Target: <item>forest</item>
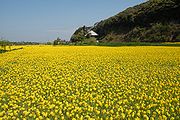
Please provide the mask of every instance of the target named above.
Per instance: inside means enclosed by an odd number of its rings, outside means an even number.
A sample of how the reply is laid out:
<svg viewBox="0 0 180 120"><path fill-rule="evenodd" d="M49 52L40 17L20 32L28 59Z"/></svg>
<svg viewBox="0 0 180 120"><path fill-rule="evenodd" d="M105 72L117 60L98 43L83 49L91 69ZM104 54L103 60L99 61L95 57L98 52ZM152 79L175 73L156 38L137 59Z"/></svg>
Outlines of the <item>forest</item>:
<svg viewBox="0 0 180 120"><path fill-rule="evenodd" d="M124 11L123 11L118 14L107 19L101 21L95 24L92 29L93 30L100 35L96 38L101 42L176 42L180 41L180 13L180 2L177 0L150 0L146 2L136 6L128 8ZM86 39L87 39L84 35L83 27L79 27L71 37L71 41L76 42L80 41L82 42Z"/></svg>

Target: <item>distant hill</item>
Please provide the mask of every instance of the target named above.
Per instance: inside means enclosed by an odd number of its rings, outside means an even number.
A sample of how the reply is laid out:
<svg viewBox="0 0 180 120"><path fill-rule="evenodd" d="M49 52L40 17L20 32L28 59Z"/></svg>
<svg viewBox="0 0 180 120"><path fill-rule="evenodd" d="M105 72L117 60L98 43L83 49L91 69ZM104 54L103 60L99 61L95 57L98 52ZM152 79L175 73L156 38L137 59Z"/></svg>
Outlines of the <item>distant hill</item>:
<svg viewBox="0 0 180 120"><path fill-rule="evenodd" d="M98 23L97 22L93 28L92 26L92 30L99 34L98 38L96 38L100 41L109 42L137 42L135 41L142 42L166 42L179 41L180 39L180 1L178 0L149 0L149 1L133 7L131 7L120 13L105 20L103 20ZM84 35L84 27L81 27L72 35L71 40L72 42L81 41L85 41L83 40L87 39Z"/></svg>

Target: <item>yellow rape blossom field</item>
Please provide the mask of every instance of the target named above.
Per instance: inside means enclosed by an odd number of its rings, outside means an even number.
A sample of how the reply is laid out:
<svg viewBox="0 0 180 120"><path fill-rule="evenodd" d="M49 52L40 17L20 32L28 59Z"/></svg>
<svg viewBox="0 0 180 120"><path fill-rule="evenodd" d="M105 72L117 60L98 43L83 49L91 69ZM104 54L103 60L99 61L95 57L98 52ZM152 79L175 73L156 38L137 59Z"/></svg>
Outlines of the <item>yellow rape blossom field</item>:
<svg viewBox="0 0 180 120"><path fill-rule="evenodd" d="M56 47L50 46L24 46L23 49L13 51L0 54L0 120L21 120L19 119L42 120L58 119L67 120L90 120L99 119L106 120L134 119L138 120L142 119L147 120L153 120L157 119L164 120L176 120L180 119L180 47L162 47L158 46L146 47L108 47L86 46L60 46Z"/></svg>

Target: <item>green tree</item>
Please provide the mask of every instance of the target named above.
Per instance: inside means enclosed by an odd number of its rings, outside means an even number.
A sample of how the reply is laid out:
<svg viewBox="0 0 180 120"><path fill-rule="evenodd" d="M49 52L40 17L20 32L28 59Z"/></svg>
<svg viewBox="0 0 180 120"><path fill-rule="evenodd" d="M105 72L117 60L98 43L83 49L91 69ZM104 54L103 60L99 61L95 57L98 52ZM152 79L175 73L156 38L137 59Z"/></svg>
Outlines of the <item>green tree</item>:
<svg viewBox="0 0 180 120"><path fill-rule="evenodd" d="M62 44L62 40L58 37L57 39L53 41L53 45L57 45Z"/></svg>
<svg viewBox="0 0 180 120"><path fill-rule="evenodd" d="M6 47L9 46L10 51L11 49L11 42L10 42L7 40L5 40L1 38L0 41L0 45L3 50L6 50Z"/></svg>

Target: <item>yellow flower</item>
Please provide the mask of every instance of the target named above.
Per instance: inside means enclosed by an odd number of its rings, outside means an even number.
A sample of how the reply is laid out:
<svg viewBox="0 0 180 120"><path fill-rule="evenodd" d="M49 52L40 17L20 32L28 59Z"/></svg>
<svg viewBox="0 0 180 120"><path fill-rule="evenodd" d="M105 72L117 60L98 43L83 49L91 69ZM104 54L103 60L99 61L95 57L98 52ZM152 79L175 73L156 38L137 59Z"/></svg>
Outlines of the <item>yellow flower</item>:
<svg viewBox="0 0 180 120"><path fill-rule="evenodd" d="M48 113L46 112L42 112L42 115L45 117L47 117Z"/></svg>
<svg viewBox="0 0 180 120"><path fill-rule="evenodd" d="M112 114L115 112L111 109L110 112Z"/></svg>
<svg viewBox="0 0 180 120"><path fill-rule="evenodd" d="M24 111L23 113L26 117L29 113L28 111Z"/></svg>
<svg viewBox="0 0 180 120"><path fill-rule="evenodd" d="M1 113L0 111L0 117L3 117L5 113L3 110Z"/></svg>
<svg viewBox="0 0 180 120"><path fill-rule="evenodd" d="M102 120L104 115L107 116L105 119L138 119L142 117L145 119L155 119L157 115L161 119L174 119L178 118L179 108L179 100L178 98L180 89L178 83L180 49L177 47L162 47L158 46L136 47L109 47L87 46L42 46L23 46L23 49L6 53L0 54L0 118L5 119L23 119L33 118L49 120L50 119L84 119L95 119Z"/></svg>
<svg viewBox="0 0 180 120"><path fill-rule="evenodd" d="M52 110L50 113L51 116L55 116L55 114Z"/></svg>
<svg viewBox="0 0 180 120"><path fill-rule="evenodd" d="M105 106L107 108L110 106L106 103Z"/></svg>
<svg viewBox="0 0 180 120"><path fill-rule="evenodd" d="M122 119L125 119L125 115L126 114L122 113L121 114Z"/></svg>
<svg viewBox="0 0 180 120"><path fill-rule="evenodd" d="M102 111L103 114L107 112L106 111L105 109L103 110Z"/></svg>
<svg viewBox="0 0 180 120"><path fill-rule="evenodd" d="M135 120L140 120L140 118L138 117L136 117Z"/></svg>

